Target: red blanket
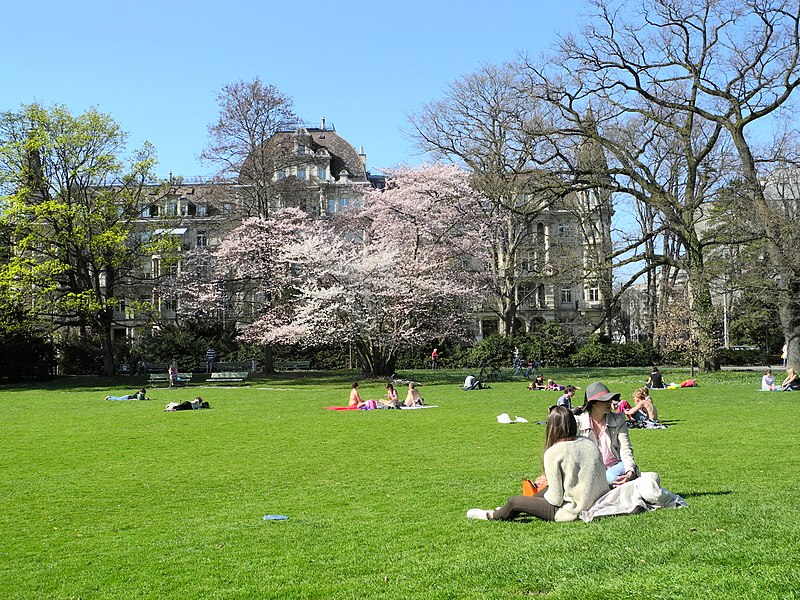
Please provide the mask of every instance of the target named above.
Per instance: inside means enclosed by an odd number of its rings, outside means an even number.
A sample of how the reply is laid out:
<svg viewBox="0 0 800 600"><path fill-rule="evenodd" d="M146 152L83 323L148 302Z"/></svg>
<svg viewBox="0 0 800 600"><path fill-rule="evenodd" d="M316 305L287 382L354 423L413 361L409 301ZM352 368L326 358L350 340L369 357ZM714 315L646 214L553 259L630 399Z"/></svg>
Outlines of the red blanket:
<svg viewBox="0 0 800 600"><path fill-rule="evenodd" d="M327 410L337 410L335 411L344 410L357 410L359 409L355 406L328 406L324 408Z"/></svg>

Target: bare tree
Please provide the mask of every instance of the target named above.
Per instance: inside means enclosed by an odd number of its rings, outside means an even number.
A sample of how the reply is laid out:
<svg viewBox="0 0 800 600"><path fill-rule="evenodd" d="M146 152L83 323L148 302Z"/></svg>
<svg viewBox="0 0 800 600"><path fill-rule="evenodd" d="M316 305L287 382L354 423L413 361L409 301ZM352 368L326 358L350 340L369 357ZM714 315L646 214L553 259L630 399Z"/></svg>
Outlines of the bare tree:
<svg viewBox="0 0 800 600"><path fill-rule="evenodd" d="M579 37L567 37L561 41L558 61L559 83L554 86L549 73L529 63L536 87L548 90L544 93L578 135L587 135L585 128L577 127L580 106L593 97L604 107L604 133L598 138L606 150L615 155L617 172L645 191L645 200L660 211L667 227L676 235L684 251L679 266L687 272L692 305L699 329L697 337L705 368L715 368L713 322L704 247L714 242L703 235L703 210L725 181L741 174L750 184L754 213L761 216L762 225L774 217L765 199L757 166L759 161L748 127L785 106L798 83L795 72L798 59L798 5L788 0L643 0L635 11L622 11L624 3L607 0L595 0L591 23ZM789 299L798 297L796 279L778 239L772 251L781 274L781 294L786 294L784 324L788 339L800 328L800 319L793 317ZM637 118L643 121L636 137L628 139L629 149L621 147L615 127L628 126ZM671 173L664 170L664 159L675 165ZM659 149L659 153L647 155L646 148Z"/></svg>
<svg viewBox="0 0 800 600"><path fill-rule="evenodd" d="M538 285L532 285L531 277L539 282L552 281L565 264L565 257L555 256L559 249L537 232L536 221L547 208L564 201L570 187L542 168L554 151L548 139L537 137L544 116L522 85L512 64L484 67L450 84L443 99L426 104L410 118L412 136L423 151L466 168L470 172L473 187L487 199L480 213L472 216L485 227L491 257L485 271L487 287L491 290L491 308L499 317L502 333L515 333L518 307L538 292Z"/></svg>
<svg viewBox="0 0 800 600"><path fill-rule="evenodd" d="M765 156L756 146L755 124L762 128L783 109L787 108L800 81L800 4L793 0L692 0L651 0L643 5L646 16L639 29L621 27L609 1L597 3L605 25L603 33L592 37L597 44L583 57L602 60L606 74L613 69L623 86L648 102L673 110L688 111L725 130L739 158L738 170L746 183L751 201L752 223L767 238L771 265L776 274L780 318L788 348L788 359L791 364L800 363L800 268L796 260L795 221L785 219L785 203L770 201L763 184ZM680 82L681 93L676 95L673 91L675 81Z"/></svg>
<svg viewBox="0 0 800 600"><path fill-rule="evenodd" d="M277 193L275 174L293 160L294 152L272 141L276 133L292 128L298 122L293 110L293 100L272 85L263 83L258 77L251 81L239 81L223 86L217 97L220 113L218 120L208 128L209 144L200 157L218 166L218 175L228 179L235 178L239 184L237 188L242 200L242 208L245 214L251 216L267 216Z"/></svg>

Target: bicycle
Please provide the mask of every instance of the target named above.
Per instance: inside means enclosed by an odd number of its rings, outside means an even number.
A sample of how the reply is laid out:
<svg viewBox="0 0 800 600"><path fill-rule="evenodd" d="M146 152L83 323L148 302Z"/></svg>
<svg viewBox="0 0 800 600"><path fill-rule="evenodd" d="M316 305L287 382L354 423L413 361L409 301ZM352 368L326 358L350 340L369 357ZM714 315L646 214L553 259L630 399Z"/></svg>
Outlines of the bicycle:
<svg viewBox="0 0 800 600"><path fill-rule="evenodd" d="M491 364L481 364L481 369L478 377L479 381L484 382L498 381L501 376L501 372L500 368L495 365Z"/></svg>

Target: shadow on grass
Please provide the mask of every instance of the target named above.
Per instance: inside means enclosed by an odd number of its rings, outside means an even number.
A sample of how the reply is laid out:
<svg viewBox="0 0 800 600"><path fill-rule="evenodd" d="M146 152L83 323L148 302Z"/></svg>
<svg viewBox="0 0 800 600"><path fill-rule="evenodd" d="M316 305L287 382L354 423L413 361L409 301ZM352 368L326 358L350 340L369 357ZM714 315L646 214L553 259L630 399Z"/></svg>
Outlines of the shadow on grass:
<svg viewBox="0 0 800 600"><path fill-rule="evenodd" d="M720 491L705 491L684 493L675 492L680 496L684 498L696 497L707 496L721 496L733 494L733 490L722 490Z"/></svg>

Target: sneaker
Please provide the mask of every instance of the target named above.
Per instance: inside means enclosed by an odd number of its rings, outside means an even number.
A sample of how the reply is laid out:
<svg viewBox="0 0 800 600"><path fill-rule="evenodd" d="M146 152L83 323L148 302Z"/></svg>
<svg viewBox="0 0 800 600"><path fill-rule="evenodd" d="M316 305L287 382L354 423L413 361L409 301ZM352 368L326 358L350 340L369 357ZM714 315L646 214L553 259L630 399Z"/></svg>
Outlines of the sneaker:
<svg viewBox="0 0 800 600"><path fill-rule="evenodd" d="M486 510L475 508L467 510L467 518L472 519L485 520L489 520L489 513L491 512Z"/></svg>

